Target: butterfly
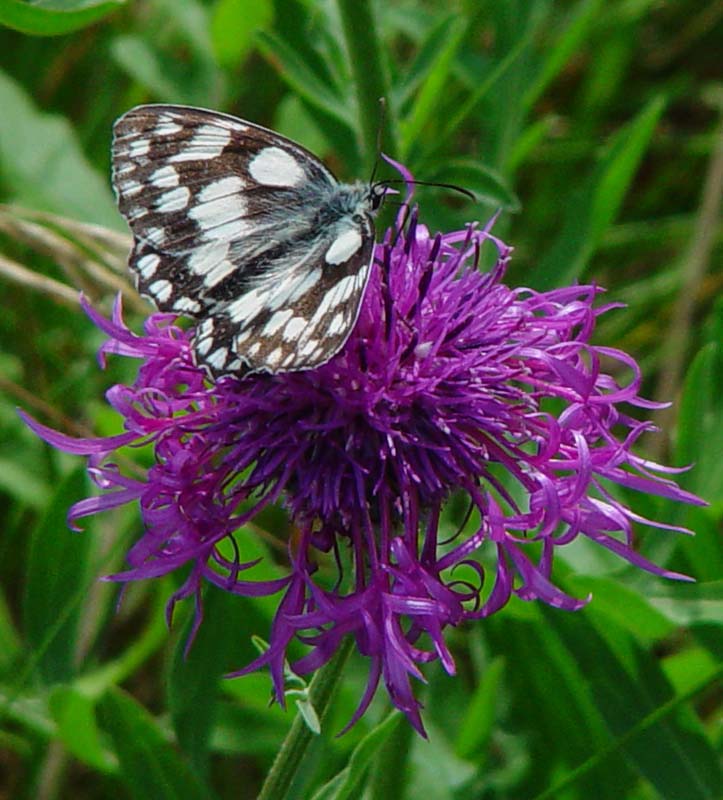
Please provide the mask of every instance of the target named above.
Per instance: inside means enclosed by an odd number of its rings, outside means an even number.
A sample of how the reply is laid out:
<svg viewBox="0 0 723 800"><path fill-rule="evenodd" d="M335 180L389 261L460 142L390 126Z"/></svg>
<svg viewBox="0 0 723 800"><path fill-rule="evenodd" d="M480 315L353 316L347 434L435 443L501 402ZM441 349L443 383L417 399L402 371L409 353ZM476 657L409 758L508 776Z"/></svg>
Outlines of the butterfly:
<svg viewBox="0 0 723 800"><path fill-rule="evenodd" d="M340 183L316 156L288 138L251 122L206 109L172 105L142 105L129 110L113 125L112 180L120 211L128 222L135 239L128 263L139 292L153 301L159 310L188 316L197 320L192 342L194 358L213 377L254 372L276 373L305 370L326 363L343 347L356 323L371 271L375 234L373 218L387 190L383 183Z"/></svg>

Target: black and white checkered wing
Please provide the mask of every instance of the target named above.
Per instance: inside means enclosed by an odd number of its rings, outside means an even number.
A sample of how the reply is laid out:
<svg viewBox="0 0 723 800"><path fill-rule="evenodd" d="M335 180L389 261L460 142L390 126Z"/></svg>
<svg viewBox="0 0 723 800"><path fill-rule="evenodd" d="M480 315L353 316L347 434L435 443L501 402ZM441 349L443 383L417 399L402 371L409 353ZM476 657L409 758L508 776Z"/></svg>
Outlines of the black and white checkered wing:
<svg viewBox="0 0 723 800"><path fill-rule="evenodd" d="M287 371L305 369L325 362L341 348L355 323L369 273L374 234L368 187L340 185L322 163L304 148L265 128L216 112L180 106L139 106L121 117L114 127L113 180L120 209L130 224L135 240L129 263L140 292L154 301L158 308L198 318L194 345L197 360L217 375L246 370Z"/></svg>

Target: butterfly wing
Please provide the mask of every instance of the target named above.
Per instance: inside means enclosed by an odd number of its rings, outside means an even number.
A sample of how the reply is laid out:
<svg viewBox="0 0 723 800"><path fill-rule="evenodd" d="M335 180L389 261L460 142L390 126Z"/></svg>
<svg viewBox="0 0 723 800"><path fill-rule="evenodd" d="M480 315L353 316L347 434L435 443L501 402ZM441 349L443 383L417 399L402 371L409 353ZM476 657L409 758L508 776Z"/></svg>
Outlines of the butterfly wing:
<svg viewBox="0 0 723 800"><path fill-rule="evenodd" d="M325 363L343 347L356 322L370 273L374 242L374 229L370 218L364 218L360 247L346 260L330 269L325 259L332 243L352 228L343 229L333 240L321 233L310 242L304 241L292 248L284 259L283 270L271 270L248 291L204 319L199 325L196 333L195 346L198 356L216 375L239 370L245 365L252 370L279 372L304 370Z"/></svg>
<svg viewBox="0 0 723 800"><path fill-rule="evenodd" d="M368 276L373 242L373 226L370 213L352 214L338 196L343 187L316 157L299 145L265 128L219 113L190 107L160 105L136 107L119 119L114 127L113 180L120 208L136 237L129 262L139 291L152 299L159 309L198 317L195 345L196 358L217 375L246 368L272 371L304 369L328 360L342 346L354 324ZM320 221L319 208L327 209L326 217Z"/></svg>

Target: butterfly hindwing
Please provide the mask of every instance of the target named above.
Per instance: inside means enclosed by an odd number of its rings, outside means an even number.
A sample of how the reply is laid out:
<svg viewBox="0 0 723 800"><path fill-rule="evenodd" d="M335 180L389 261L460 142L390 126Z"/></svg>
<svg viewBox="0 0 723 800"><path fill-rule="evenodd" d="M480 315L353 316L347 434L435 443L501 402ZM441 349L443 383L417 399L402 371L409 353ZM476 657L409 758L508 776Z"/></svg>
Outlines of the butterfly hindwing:
<svg viewBox="0 0 723 800"><path fill-rule="evenodd" d="M238 370L240 354L245 354L248 363L262 362L270 372L306 369L328 361L343 345L355 324L370 271L373 245L373 230L368 229L362 248L336 269L321 268L329 244L320 237L304 258L275 280L271 277L202 321L197 330L195 342L196 351L215 373Z"/></svg>
<svg viewBox="0 0 723 800"><path fill-rule="evenodd" d="M114 128L113 179L120 209L130 224L135 240L129 263L140 292L151 298L159 309L197 317L195 356L216 375L246 370L286 371L304 369L323 363L341 348L354 325L369 274L374 236L370 187L340 184L319 160L303 147L265 128L225 115L196 108L160 105L136 107L118 120Z"/></svg>

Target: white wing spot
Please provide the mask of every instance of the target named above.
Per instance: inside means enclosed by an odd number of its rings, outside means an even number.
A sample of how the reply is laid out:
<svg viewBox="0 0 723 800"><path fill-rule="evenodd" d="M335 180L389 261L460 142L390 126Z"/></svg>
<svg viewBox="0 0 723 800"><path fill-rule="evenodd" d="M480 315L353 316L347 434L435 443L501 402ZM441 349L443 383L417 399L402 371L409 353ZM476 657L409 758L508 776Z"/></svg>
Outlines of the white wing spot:
<svg viewBox="0 0 723 800"><path fill-rule="evenodd" d="M249 348L247 352L249 356L256 356L259 351L261 347L261 342L257 341Z"/></svg>
<svg viewBox="0 0 723 800"><path fill-rule="evenodd" d="M337 304L344 302L351 296L356 287L357 277L354 275L349 275L337 283Z"/></svg>
<svg viewBox="0 0 723 800"><path fill-rule="evenodd" d="M233 323L242 320L250 321L266 306L266 292L254 289L246 293L231 303L227 308L227 312Z"/></svg>
<svg viewBox="0 0 723 800"><path fill-rule="evenodd" d="M160 262L160 256L156 254L148 254L138 259L136 263L136 268L143 279L147 281L155 274Z"/></svg>
<svg viewBox="0 0 723 800"><path fill-rule="evenodd" d="M252 333L252 328L248 327L243 330L236 336L235 342L235 346L238 350L247 339L249 339Z"/></svg>
<svg viewBox="0 0 723 800"><path fill-rule="evenodd" d="M183 130L183 126L177 123L170 121L163 121L157 125L153 135L161 137L174 135L181 132Z"/></svg>
<svg viewBox="0 0 723 800"><path fill-rule="evenodd" d="M327 335L335 335L339 333L343 330L345 324L346 318L343 312L339 312L334 316L329 325L327 329Z"/></svg>
<svg viewBox="0 0 723 800"><path fill-rule="evenodd" d="M288 152L278 147L268 147L261 150L249 163L249 172L253 179L262 185L279 186L296 186L304 180L305 174L297 160Z"/></svg>
<svg viewBox="0 0 723 800"><path fill-rule="evenodd" d="M213 344L212 331L213 325L211 322L209 326L201 326L200 330L203 338L198 338L195 343L196 351L202 356L206 354ZM207 331L203 329L210 326L211 330Z"/></svg>
<svg viewBox="0 0 723 800"><path fill-rule="evenodd" d="M147 155L150 149L150 139L139 139L131 142L128 148L128 154L130 158L138 158Z"/></svg>
<svg viewBox="0 0 723 800"><path fill-rule="evenodd" d="M349 228L338 236L326 252L325 259L328 264L335 265L348 261L359 249L362 243L362 238L358 229L354 228Z"/></svg>
<svg viewBox="0 0 723 800"><path fill-rule="evenodd" d="M199 127L193 138L183 145L181 150L167 160L171 163L198 160L209 160L219 157L231 139L231 132L215 125L204 125Z"/></svg>
<svg viewBox="0 0 723 800"><path fill-rule="evenodd" d="M319 339L310 339L301 349L299 352L299 355L304 356L310 356L316 349L319 343Z"/></svg>
<svg viewBox="0 0 723 800"><path fill-rule="evenodd" d="M148 290L158 302L164 303L168 300L172 293L173 288L171 283L168 280L162 279L157 281L156 281L148 287Z"/></svg>
<svg viewBox="0 0 723 800"><path fill-rule="evenodd" d="M179 185L180 176L173 166L167 165L155 170L150 176L150 182L154 187L161 188L173 188Z"/></svg>
<svg viewBox="0 0 723 800"><path fill-rule="evenodd" d="M216 368L219 369L223 368L228 356L228 348L224 347L220 347L213 352L210 356L206 357L207 363Z"/></svg>
<svg viewBox="0 0 723 800"><path fill-rule="evenodd" d="M135 171L136 165L132 162L129 161L124 164L114 169L114 178L117 180L131 172Z"/></svg>
<svg viewBox="0 0 723 800"><path fill-rule="evenodd" d="M145 241L150 242L155 245L159 245L163 243L165 239L165 229L157 227L149 227L145 229L141 238Z"/></svg>
<svg viewBox="0 0 723 800"><path fill-rule="evenodd" d="M193 299L186 297L179 297L174 303L173 308L181 312L198 313L201 309L201 304Z"/></svg>
<svg viewBox="0 0 723 800"><path fill-rule="evenodd" d="M229 275L235 271L236 265L225 259L215 265L206 275L204 279L204 286L208 288L212 288L225 279Z"/></svg>
<svg viewBox="0 0 723 800"><path fill-rule="evenodd" d="M141 218L147 214L147 208L144 206L137 206L130 209L126 212L126 217L129 222L135 221Z"/></svg>
<svg viewBox="0 0 723 800"><path fill-rule="evenodd" d="M262 331L262 335L267 336L271 336L288 321L293 314L293 309L284 309L273 314L273 315L267 322Z"/></svg>
<svg viewBox="0 0 723 800"><path fill-rule="evenodd" d="M291 341L295 340L307 325L307 319L300 317L293 317L286 325L282 336L285 341Z"/></svg>
<svg viewBox="0 0 723 800"><path fill-rule="evenodd" d="M283 355L283 351L280 347L276 347L266 358L266 363L277 366Z"/></svg>
<svg viewBox="0 0 723 800"><path fill-rule="evenodd" d="M203 203L237 193L244 189L245 183L239 176L230 176L213 182L207 185L199 194L198 198L201 203Z"/></svg>
<svg viewBox="0 0 723 800"><path fill-rule="evenodd" d="M228 244L224 241L211 244L205 245L196 249L189 258L187 266L189 271L196 275L206 275L219 265L219 263L225 260L228 253Z"/></svg>
<svg viewBox="0 0 723 800"><path fill-rule="evenodd" d="M249 226L240 219L245 214L246 205L239 192L243 185L240 179L233 177L217 181L204 188L198 197L199 202L189 212L189 216L203 229L203 233L211 233L206 238L218 239L221 235L226 238L243 235Z"/></svg>
<svg viewBox="0 0 723 800"><path fill-rule="evenodd" d="M128 180L118 184L121 193L127 197L132 197L141 192L143 188L142 184L133 180Z"/></svg>
<svg viewBox="0 0 723 800"><path fill-rule="evenodd" d="M324 317L328 315L335 306L339 303L338 296L340 293L341 282L336 284L336 286L325 295L317 308L310 321L311 325L315 327L319 324Z"/></svg>
<svg viewBox="0 0 723 800"><path fill-rule="evenodd" d="M314 268L307 273L303 279L298 284L292 293L289 293L288 302L292 303L299 299L310 290L322 278L322 272L320 268Z"/></svg>
<svg viewBox="0 0 723 800"><path fill-rule="evenodd" d="M156 204L156 210L160 213L170 213L184 209L188 205L191 194L189 188L185 186L179 186L167 192L160 196Z"/></svg>

